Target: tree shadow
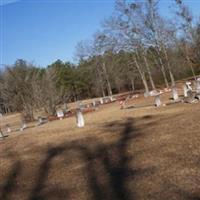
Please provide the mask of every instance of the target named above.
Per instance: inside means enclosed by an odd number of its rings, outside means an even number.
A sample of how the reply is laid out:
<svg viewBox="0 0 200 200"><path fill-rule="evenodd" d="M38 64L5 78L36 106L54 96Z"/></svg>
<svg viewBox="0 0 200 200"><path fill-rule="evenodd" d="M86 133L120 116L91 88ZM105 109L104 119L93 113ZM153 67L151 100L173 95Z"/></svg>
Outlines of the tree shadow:
<svg viewBox="0 0 200 200"><path fill-rule="evenodd" d="M70 184L66 183L64 188L48 187L48 176L53 165L55 157L62 156L67 161L73 158L72 152L76 152L80 155L80 159L84 166L81 170L81 174L86 174L87 190L90 193L91 199L98 200L109 200L113 199L118 200L134 200L135 196L134 187L129 188L129 182L132 182L136 176L146 173L154 171L154 168L143 169L139 169L131 167L130 162L133 161L134 157L129 155L128 151L128 147L134 138L141 136L138 130L133 127L134 123L132 118L127 118L124 123L118 121L105 124L104 127L105 131L116 133L117 140L111 143L105 144L93 137L91 138L80 139L72 142L68 142L57 146L48 148L45 154L45 158L41 163L38 169L36 180L32 188L28 198L30 200L37 200L58 199L70 199ZM7 183L2 191L2 196L4 200L7 195L14 190L15 186L13 179L17 176L16 167L18 172L19 164L13 167L11 174L7 179ZM67 162L69 167L70 169L70 162ZM115 131L118 130L118 133Z"/></svg>
<svg viewBox="0 0 200 200"><path fill-rule="evenodd" d="M13 165L11 170L10 171L10 172L7 177L6 180L3 185L1 189L0 195L0 199L4 200L8 200L11 193L16 191L14 190L16 190L18 186L17 185L17 180L16 182L17 177L21 174L22 170L22 166L20 161L16 161Z"/></svg>

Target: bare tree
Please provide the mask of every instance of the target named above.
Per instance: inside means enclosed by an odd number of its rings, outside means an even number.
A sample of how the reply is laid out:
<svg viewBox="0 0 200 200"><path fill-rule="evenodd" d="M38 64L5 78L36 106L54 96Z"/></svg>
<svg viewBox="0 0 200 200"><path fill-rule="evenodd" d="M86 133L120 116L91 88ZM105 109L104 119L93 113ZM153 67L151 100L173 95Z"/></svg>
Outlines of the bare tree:
<svg viewBox="0 0 200 200"><path fill-rule="evenodd" d="M194 45L195 37L195 30L193 26L193 18L191 13L190 12L188 7L184 4L182 0L175 0L176 4L178 9L176 13L176 17L177 15L179 20L178 23L178 29L182 34L182 36L185 40L184 47L186 59L189 66L193 75L193 76L196 81L196 76L195 71L193 67L193 63L191 61L189 51L191 45Z"/></svg>

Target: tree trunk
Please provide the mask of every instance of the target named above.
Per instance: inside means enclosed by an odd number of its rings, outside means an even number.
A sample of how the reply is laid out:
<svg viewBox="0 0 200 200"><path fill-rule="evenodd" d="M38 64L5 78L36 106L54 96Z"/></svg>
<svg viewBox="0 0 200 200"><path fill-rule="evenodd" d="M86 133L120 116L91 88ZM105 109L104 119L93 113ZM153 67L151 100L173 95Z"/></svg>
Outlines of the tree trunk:
<svg viewBox="0 0 200 200"><path fill-rule="evenodd" d="M188 49L186 44L185 46L186 56L187 62L190 68L194 78L196 81L196 75L194 71L194 69L190 61L188 54Z"/></svg>
<svg viewBox="0 0 200 200"><path fill-rule="evenodd" d="M101 84L101 88L103 97L105 97L105 92L103 86Z"/></svg>
<svg viewBox="0 0 200 200"><path fill-rule="evenodd" d="M97 66L97 71L96 71L98 79L99 79L98 83L99 83L102 94L103 97L105 97L104 85L103 82L102 78L101 73L98 68Z"/></svg>
<svg viewBox="0 0 200 200"><path fill-rule="evenodd" d="M166 74L164 65L159 53L157 50L156 48L156 51L158 55L158 62L154 55L151 56L153 56L155 61L158 66L160 66L160 69L162 73L163 77L166 87L167 88L169 88L169 84L167 79L167 75Z"/></svg>
<svg viewBox="0 0 200 200"><path fill-rule="evenodd" d="M168 60L168 56L165 48L164 46L163 49L165 57L167 64L167 66L169 73L171 81L171 84L173 88L175 85L175 80L172 72L171 67Z"/></svg>
<svg viewBox="0 0 200 200"><path fill-rule="evenodd" d="M149 90L146 78L144 73L138 63L136 58L135 57L134 55L134 62L139 73L141 77L145 90L146 93L149 93Z"/></svg>
<svg viewBox="0 0 200 200"><path fill-rule="evenodd" d="M164 66L161 58L159 58L159 61L161 66L161 70L164 80L166 87L167 88L169 88L169 84L167 78L166 72L165 71L165 67Z"/></svg>
<svg viewBox="0 0 200 200"><path fill-rule="evenodd" d="M135 87L134 78L131 78L131 86L133 93L135 91Z"/></svg>
<svg viewBox="0 0 200 200"><path fill-rule="evenodd" d="M111 96L112 96L112 91L110 82L106 68L105 63L104 61L103 64L103 72L104 70L106 80L107 86L108 95Z"/></svg>
<svg viewBox="0 0 200 200"><path fill-rule="evenodd" d="M150 82L153 90L157 90L156 89L153 79L149 65L145 55L144 54L143 52L143 56L145 63L145 67L146 65L147 72L149 76Z"/></svg>

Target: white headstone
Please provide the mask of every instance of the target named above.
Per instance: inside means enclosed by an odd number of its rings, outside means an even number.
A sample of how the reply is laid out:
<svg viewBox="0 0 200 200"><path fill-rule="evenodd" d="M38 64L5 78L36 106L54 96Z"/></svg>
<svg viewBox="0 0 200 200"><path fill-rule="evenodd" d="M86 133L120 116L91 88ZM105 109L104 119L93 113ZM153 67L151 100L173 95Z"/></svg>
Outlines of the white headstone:
<svg viewBox="0 0 200 200"><path fill-rule="evenodd" d="M172 88L172 97L175 101L179 99L178 93L176 88Z"/></svg>
<svg viewBox="0 0 200 200"><path fill-rule="evenodd" d="M110 96L110 100L111 102L115 101L115 98L112 96Z"/></svg>
<svg viewBox="0 0 200 200"><path fill-rule="evenodd" d="M156 95L158 96L155 96L155 106L158 107L162 105L160 104L162 104L160 99L160 95Z"/></svg>
<svg viewBox="0 0 200 200"><path fill-rule="evenodd" d="M23 122L22 124L22 128L21 126L20 131L23 131L26 127L27 129L27 126L25 122Z"/></svg>
<svg viewBox="0 0 200 200"><path fill-rule="evenodd" d="M42 123L43 122L42 117L39 117L38 119L39 123Z"/></svg>
<svg viewBox="0 0 200 200"><path fill-rule="evenodd" d="M188 97L188 93L187 95L188 89L186 85L184 85L183 88L184 93L184 97Z"/></svg>
<svg viewBox="0 0 200 200"><path fill-rule="evenodd" d="M7 133L11 133L11 128L9 127L7 127Z"/></svg>
<svg viewBox="0 0 200 200"><path fill-rule="evenodd" d="M197 78L196 85L196 92L199 93L200 93L200 78Z"/></svg>
<svg viewBox="0 0 200 200"><path fill-rule="evenodd" d="M100 98L100 104L103 104L103 98Z"/></svg>
<svg viewBox="0 0 200 200"><path fill-rule="evenodd" d="M157 90L153 90L149 92L150 97L151 96L155 96L159 95L159 92Z"/></svg>
<svg viewBox="0 0 200 200"><path fill-rule="evenodd" d="M186 82L186 85L188 90L192 90L191 83L192 82Z"/></svg>
<svg viewBox="0 0 200 200"><path fill-rule="evenodd" d="M80 127L84 127L85 124L84 121L83 115L80 109L79 108L76 112L76 117L77 127L82 128Z"/></svg>
<svg viewBox="0 0 200 200"><path fill-rule="evenodd" d="M61 121L63 119L64 115L63 111L62 110L58 110L60 111L57 111L57 116Z"/></svg>

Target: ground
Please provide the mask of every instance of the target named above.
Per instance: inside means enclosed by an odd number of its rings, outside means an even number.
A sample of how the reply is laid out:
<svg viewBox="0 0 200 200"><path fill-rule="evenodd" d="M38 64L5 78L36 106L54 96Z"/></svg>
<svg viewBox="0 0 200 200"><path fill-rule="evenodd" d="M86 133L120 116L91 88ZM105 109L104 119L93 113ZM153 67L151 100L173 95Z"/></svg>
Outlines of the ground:
<svg viewBox="0 0 200 200"><path fill-rule="evenodd" d="M200 199L200 120L200 103L192 104L174 104L157 108L150 106L142 107L145 104L149 104L153 102L152 98L145 99L141 97L130 101L128 107L132 105L140 105L141 108L132 108L121 110L118 102L100 107L99 110L85 115L86 127L77 129L74 117L50 122L39 127L32 126L22 132L14 132L4 140L0 142L0 199L5 200L62 200L66 199L75 200L135 200L152 199L161 200L185 200L183 199L195 200ZM4 120L8 120L12 121L16 128L18 124L18 114L7 116ZM162 101L169 102L169 94L162 96Z"/></svg>

